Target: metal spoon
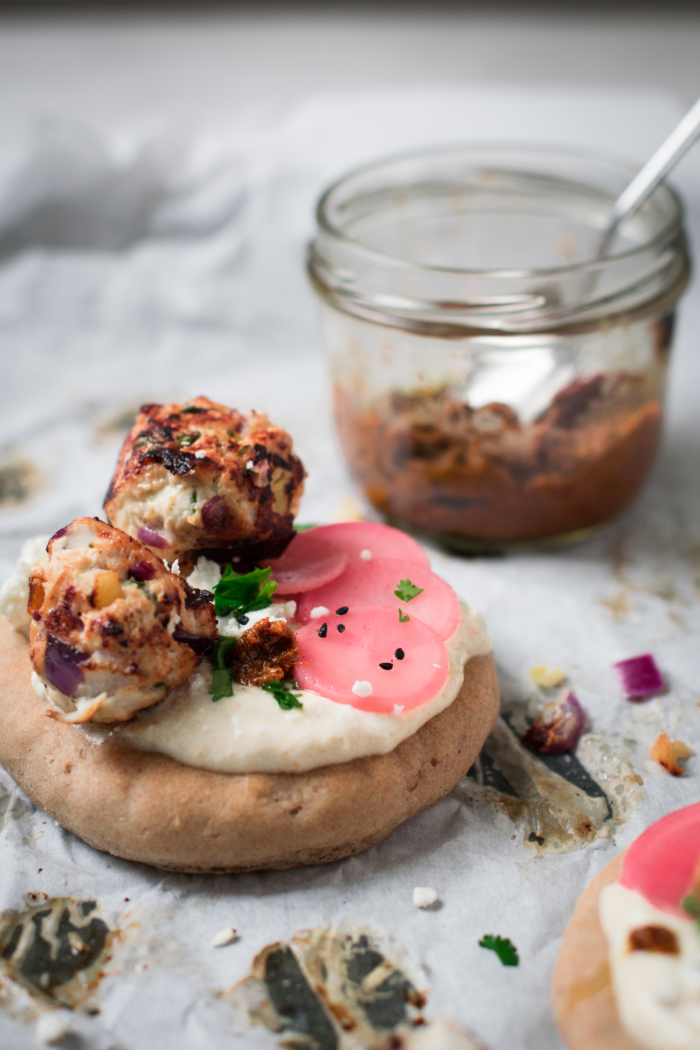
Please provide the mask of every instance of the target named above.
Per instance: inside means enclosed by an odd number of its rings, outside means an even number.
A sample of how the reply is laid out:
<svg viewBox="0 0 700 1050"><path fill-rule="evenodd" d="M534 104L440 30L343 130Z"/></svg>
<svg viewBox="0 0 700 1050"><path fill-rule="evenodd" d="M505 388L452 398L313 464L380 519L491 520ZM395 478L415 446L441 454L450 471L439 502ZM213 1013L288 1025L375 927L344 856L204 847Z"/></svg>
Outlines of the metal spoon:
<svg viewBox="0 0 700 1050"><path fill-rule="evenodd" d="M617 199L612 210L610 222L603 236L597 254L598 259L604 258L607 254L620 224L637 210L700 135L700 98Z"/></svg>

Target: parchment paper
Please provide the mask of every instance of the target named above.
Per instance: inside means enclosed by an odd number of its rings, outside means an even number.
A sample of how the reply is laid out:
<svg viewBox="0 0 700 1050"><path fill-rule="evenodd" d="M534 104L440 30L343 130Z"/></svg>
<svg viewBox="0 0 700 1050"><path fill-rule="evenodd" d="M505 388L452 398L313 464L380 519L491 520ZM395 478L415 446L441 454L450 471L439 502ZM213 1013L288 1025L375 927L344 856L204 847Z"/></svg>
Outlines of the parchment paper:
<svg viewBox="0 0 700 1050"><path fill-rule="evenodd" d="M566 920L581 889L616 852L663 812L698 799L698 758L688 760L688 777L674 780L647 757L647 748L661 730L699 750L700 654L700 520L698 412L700 300L696 281L683 300L674 352L664 452L638 505L604 536L587 545L546 555L462 560L431 550L432 566L486 617L507 702L544 700L527 674L535 663L562 667L587 711L594 739L644 783L624 796L626 821L582 849L553 854L541 850L490 792L468 777L447 799L403 826L380 846L345 862L288 872L217 878L168 875L96 853L33 809L2 771L0 908L21 908L26 892L97 899L112 925L122 930L109 971L96 993L100 1015L76 1017L62 1047L133 1050L205 1050L277 1044L266 1028L243 1030L224 991L246 975L256 951L300 928L355 921L396 940L429 996L426 1017L450 1014L474 1031L491 1050L553 1050L559 1043L548 1009L548 980ZM326 381L303 264L318 190L347 167L393 150L440 142L522 140L577 145L641 162L672 127L681 110L672 98L641 93L418 89L312 99L286 112L264 112L237 101L228 126L91 128L50 117L25 125L4 117L0 178L0 337L2 352L0 435L0 575L8 575L24 537L51 532L79 514L98 514L124 428L138 403L204 394L243 408L261 408L290 430L310 475L300 521L331 521L353 490L333 436ZM651 650L669 682L668 694L641 706L623 702L609 666L613 661ZM35 1045L32 1014L0 1009L0 1045L9 1050ZM678 176L695 245L700 231L699 160L689 157ZM510 937L520 951L520 967L506 969L477 943L486 932ZM411 904L414 886L434 886L443 907L421 912ZM239 930L239 942L215 950L211 938L227 925ZM606 770L588 769L604 788Z"/></svg>

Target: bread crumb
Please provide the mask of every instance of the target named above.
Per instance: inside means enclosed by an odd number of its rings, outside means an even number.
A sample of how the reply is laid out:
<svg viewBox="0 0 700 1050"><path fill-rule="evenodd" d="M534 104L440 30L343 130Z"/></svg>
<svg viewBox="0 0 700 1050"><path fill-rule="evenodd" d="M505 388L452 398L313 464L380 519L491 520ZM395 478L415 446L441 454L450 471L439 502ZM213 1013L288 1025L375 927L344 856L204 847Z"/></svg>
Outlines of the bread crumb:
<svg viewBox="0 0 700 1050"><path fill-rule="evenodd" d="M38 1040L46 1044L52 1045L56 1043L73 1030L73 1026L70 1017L64 1013L59 1011L53 1011L42 1014L36 1024L35 1032Z"/></svg>
<svg viewBox="0 0 700 1050"><path fill-rule="evenodd" d="M218 948L228 945L238 940L239 938L236 931L232 926L219 931L212 940L212 947Z"/></svg>
<svg viewBox="0 0 700 1050"><path fill-rule="evenodd" d="M566 676L565 672L559 668L551 668L544 665L536 665L531 668L529 673L531 678L536 685L541 688L553 688L559 685L565 680Z"/></svg>
<svg viewBox="0 0 700 1050"><path fill-rule="evenodd" d="M356 681L352 687L352 692L356 695L362 697L368 696L372 694L373 688L370 682L366 681Z"/></svg>
<svg viewBox="0 0 700 1050"><path fill-rule="evenodd" d="M687 771L679 766L678 761L686 759L694 754L693 750L681 741L671 741L667 733L660 733L649 751L651 757L672 775L677 777L684 776Z"/></svg>
<svg viewBox="0 0 700 1050"><path fill-rule="evenodd" d="M310 618L315 619L319 618L323 616L329 615L329 609L323 606L313 607L310 613Z"/></svg>
<svg viewBox="0 0 700 1050"><path fill-rule="evenodd" d="M418 908L424 909L430 907L438 901L438 894L434 889L427 887L416 887L413 891L413 904Z"/></svg>

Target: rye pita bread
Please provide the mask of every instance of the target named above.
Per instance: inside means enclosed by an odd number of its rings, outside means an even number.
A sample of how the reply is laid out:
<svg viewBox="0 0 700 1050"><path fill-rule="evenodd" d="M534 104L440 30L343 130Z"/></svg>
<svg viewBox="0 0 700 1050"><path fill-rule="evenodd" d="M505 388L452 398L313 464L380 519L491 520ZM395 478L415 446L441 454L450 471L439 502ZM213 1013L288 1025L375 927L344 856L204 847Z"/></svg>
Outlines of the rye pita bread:
<svg viewBox="0 0 700 1050"><path fill-rule="evenodd" d="M552 1007L562 1039L568 1050L644 1050L637 1042L624 1032L618 1016L608 962L608 944L598 916L599 899L602 888L619 879L624 855L624 851L608 864L592 881L579 899L565 931L559 956L554 970L551 989Z"/></svg>
<svg viewBox="0 0 700 1050"><path fill-rule="evenodd" d="M383 840L396 826L446 795L468 771L496 720L499 707L499 690L492 656L476 656L466 663L463 687L453 703L388 754L367 757L298 774L229 775L188 767L163 754L135 750L115 742L93 743L78 728L52 720L31 687L27 642L0 616L0 762L32 800L65 827L96 848L125 859L142 862L166 870L197 873L277 869L332 861L357 853Z"/></svg>

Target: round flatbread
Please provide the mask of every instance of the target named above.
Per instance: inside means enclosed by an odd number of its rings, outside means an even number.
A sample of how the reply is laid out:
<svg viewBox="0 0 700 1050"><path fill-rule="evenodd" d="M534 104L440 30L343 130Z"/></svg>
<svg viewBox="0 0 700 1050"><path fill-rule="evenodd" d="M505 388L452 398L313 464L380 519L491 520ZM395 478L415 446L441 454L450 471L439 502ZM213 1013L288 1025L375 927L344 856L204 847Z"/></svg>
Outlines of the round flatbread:
<svg viewBox="0 0 700 1050"><path fill-rule="evenodd" d="M112 741L94 742L75 727L52 720L31 687L27 642L0 616L0 762L32 800L65 827L96 848L125 859L142 862L161 869L195 873L221 873L283 868L334 861L357 853L381 841L400 824L447 794L468 771L497 718L500 694L492 656L475 656L466 663L463 686L453 703L390 752L296 774L223 774L186 766L160 753L139 751Z"/></svg>
<svg viewBox="0 0 700 1050"><path fill-rule="evenodd" d="M564 933L563 941L553 974L551 987L552 1007L562 1039L568 1050L642 1050L639 1043L626 1034L619 1020L608 962L608 945L599 917L599 898L603 888L619 879L624 855L624 851L608 864L592 881L579 899Z"/></svg>

